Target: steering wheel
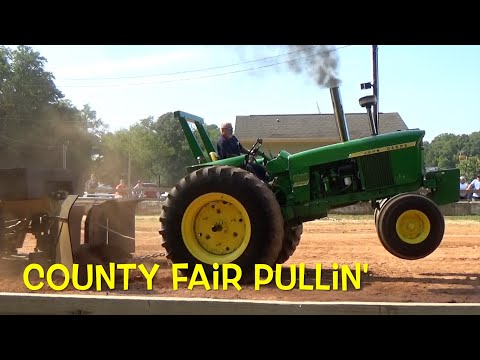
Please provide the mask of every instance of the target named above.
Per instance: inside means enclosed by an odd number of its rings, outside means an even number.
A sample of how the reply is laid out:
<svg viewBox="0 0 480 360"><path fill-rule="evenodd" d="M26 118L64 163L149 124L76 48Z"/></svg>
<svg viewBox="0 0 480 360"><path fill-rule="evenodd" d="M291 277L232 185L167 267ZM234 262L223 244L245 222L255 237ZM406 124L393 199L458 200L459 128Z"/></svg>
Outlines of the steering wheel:
<svg viewBox="0 0 480 360"><path fill-rule="evenodd" d="M263 139L259 138L258 137L255 143L251 148L248 153L245 157L246 163L247 164L254 162L255 162L256 157L263 142Z"/></svg>

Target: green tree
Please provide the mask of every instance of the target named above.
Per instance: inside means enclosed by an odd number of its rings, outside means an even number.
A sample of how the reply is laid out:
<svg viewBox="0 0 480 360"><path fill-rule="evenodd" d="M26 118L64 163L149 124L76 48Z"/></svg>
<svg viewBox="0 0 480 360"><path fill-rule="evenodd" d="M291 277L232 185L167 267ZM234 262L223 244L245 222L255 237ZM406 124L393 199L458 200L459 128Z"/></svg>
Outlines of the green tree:
<svg viewBox="0 0 480 360"><path fill-rule="evenodd" d="M109 132L103 135L101 140L99 154L95 159L95 172L99 181L113 186L117 185L122 178L127 182L128 172L128 155L129 149L128 145L129 137L129 130L123 129L113 133Z"/></svg>
<svg viewBox="0 0 480 360"><path fill-rule="evenodd" d="M158 183L159 175L157 160L157 154L166 152L166 146L161 142L156 129L156 125L153 117L149 117L141 120L138 123L130 127L130 140L131 150L132 174L142 181L152 181Z"/></svg>
<svg viewBox="0 0 480 360"><path fill-rule="evenodd" d="M424 142L425 158L426 166L437 166L442 168L451 167L456 167L460 168L462 174L470 178L480 171L476 158L480 157L480 132L474 132L469 135L465 134L458 135L448 134L441 134L433 139L432 143Z"/></svg>
<svg viewBox="0 0 480 360"><path fill-rule="evenodd" d="M460 161L459 166L461 176L462 175L466 177L468 182L469 181L470 181L476 177L476 176L480 171L480 156L475 156L471 157L467 157L466 159Z"/></svg>
<svg viewBox="0 0 480 360"><path fill-rule="evenodd" d="M218 139L220 135L220 130L218 126L214 124L208 124L210 125L205 125L205 129L213 145L216 150L216 144ZM200 144L200 136L199 136L197 131L195 131L194 134L196 135L199 142Z"/></svg>
<svg viewBox="0 0 480 360"><path fill-rule="evenodd" d="M186 174L185 168L195 163L195 161L180 125L174 117L171 111L160 116L156 121L153 127L159 143L163 146L155 152L155 171L161 179L162 185L171 186Z"/></svg>
<svg viewBox="0 0 480 360"><path fill-rule="evenodd" d="M83 181L90 169L92 147L101 140L104 129L102 121L96 118L95 112L87 105L80 111L68 100L64 99L63 93L55 86L53 74L44 70L47 60L28 46L19 46L13 50L0 45L0 145L4 155L0 161L0 165L11 167L46 167L59 168L65 165L73 174L73 178L77 181L76 192L80 192L83 188ZM64 160L66 155L66 165Z"/></svg>
<svg viewBox="0 0 480 360"><path fill-rule="evenodd" d="M463 150L467 156L480 156L480 132L478 131L470 134L467 139L466 144Z"/></svg>
<svg viewBox="0 0 480 360"><path fill-rule="evenodd" d="M458 158L460 151L465 147L465 139L455 134L448 134L441 134L434 138L431 143L424 144L425 152L425 165L429 167L452 168L458 166Z"/></svg>
<svg viewBox="0 0 480 360"><path fill-rule="evenodd" d="M7 137L17 136L22 131L27 130L38 130L39 126L38 121L42 117L43 113L48 111L50 107L58 103L64 96L61 91L55 87L53 74L44 70L46 59L39 54L27 46L18 46L16 50L12 50L2 46L0 49L0 71L2 76L1 93L0 99L2 104L1 119L3 123L1 130L2 134ZM26 133L31 135L31 131Z"/></svg>
<svg viewBox="0 0 480 360"><path fill-rule="evenodd" d="M171 112L159 116L155 121L153 117L145 118L130 126L128 130L120 130L114 133L107 133L102 138L101 152L102 156L97 157L96 172L99 178L112 184L117 182L121 178L128 179L128 171L130 167L131 186L137 179L154 182L161 186L170 187L186 174L185 167L195 164L196 160L193 156L180 125ZM216 125L207 125L206 130L214 145L220 132ZM202 144L197 130L193 129L198 142Z"/></svg>

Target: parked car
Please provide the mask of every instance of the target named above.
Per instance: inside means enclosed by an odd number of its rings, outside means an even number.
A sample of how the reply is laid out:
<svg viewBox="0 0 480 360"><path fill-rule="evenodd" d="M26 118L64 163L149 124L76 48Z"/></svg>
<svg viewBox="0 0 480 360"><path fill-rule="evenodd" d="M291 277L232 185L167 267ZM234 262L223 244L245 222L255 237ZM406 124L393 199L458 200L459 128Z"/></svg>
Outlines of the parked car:
<svg viewBox="0 0 480 360"><path fill-rule="evenodd" d="M140 194L139 193L139 197L144 198L158 199L158 193L157 188L158 188L157 184L153 183L145 182L141 182L143 183L140 183L141 188L143 188ZM153 190L149 190L150 187Z"/></svg>
<svg viewBox="0 0 480 360"><path fill-rule="evenodd" d="M85 191L83 194L82 198L97 198L101 199L108 198L114 198L114 191L113 187L107 184L99 183L98 182L98 187L96 188L94 193L89 193Z"/></svg>
<svg viewBox="0 0 480 360"><path fill-rule="evenodd" d="M85 191L83 195L81 198L101 199L112 199L116 196L114 194L110 193L99 193L89 194L86 192Z"/></svg>
<svg viewBox="0 0 480 360"><path fill-rule="evenodd" d="M115 192L114 188L111 186L107 184L99 183L99 184L96 190L97 193L104 193L111 194Z"/></svg>

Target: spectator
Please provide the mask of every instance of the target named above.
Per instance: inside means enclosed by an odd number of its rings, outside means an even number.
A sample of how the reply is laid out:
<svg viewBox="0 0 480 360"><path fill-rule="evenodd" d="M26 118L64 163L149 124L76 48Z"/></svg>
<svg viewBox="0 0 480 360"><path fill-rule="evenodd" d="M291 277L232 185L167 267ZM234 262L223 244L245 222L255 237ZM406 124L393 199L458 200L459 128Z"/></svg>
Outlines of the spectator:
<svg viewBox="0 0 480 360"><path fill-rule="evenodd" d="M96 193L97 190L99 185L94 174L92 173L89 180L85 183L85 192L88 194L92 194Z"/></svg>
<svg viewBox="0 0 480 360"><path fill-rule="evenodd" d="M469 197L469 191L467 190L468 186L468 182L467 184L466 179L464 176L460 176L460 185L459 183L460 189L459 187L460 193L460 199L463 200L467 200Z"/></svg>
<svg viewBox="0 0 480 360"><path fill-rule="evenodd" d="M139 198L142 197L142 192L141 188L142 188L141 180L138 180L136 185L133 187L133 191L132 193L135 198Z"/></svg>
<svg viewBox="0 0 480 360"><path fill-rule="evenodd" d="M225 122L227 123L222 123L220 127L221 133L217 141L217 154L220 159L224 159L236 156L243 154L248 154L249 152L239 141L235 135L233 135L233 125L229 122ZM246 169L256 175L261 179L265 181L267 178L266 169L262 166L254 161L250 162L246 165Z"/></svg>
<svg viewBox="0 0 480 360"><path fill-rule="evenodd" d="M473 201L480 201L480 193L478 192L480 189L480 174L477 174L476 178L468 185L467 190L471 191L472 192L471 199Z"/></svg>
<svg viewBox="0 0 480 360"><path fill-rule="evenodd" d="M116 187L115 199L116 198L124 198L128 197L128 193L127 186L124 181L125 180L121 179L119 184Z"/></svg>

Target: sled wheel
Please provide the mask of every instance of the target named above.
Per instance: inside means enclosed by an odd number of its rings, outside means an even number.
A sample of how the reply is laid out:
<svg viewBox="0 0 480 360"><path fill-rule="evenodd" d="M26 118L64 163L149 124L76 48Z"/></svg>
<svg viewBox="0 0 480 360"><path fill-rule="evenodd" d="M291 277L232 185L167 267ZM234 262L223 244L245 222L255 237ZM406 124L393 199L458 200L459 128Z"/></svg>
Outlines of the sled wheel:
<svg viewBox="0 0 480 360"><path fill-rule="evenodd" d="M73 263L79 265L78 270L78 280L80 285L85 285L87 281L87 265L91 264L93 270L92 274L93 278L93 284L95 284L96 278L96 265L102 265L107 274L109 274L109 263L124 263L131 259L132 255L119 247L111 244L101 244L97 245L89 244L81 244L76 251L73 252ZM117 275L115 280L123 281L123 270L116 270Z"/></svg>

